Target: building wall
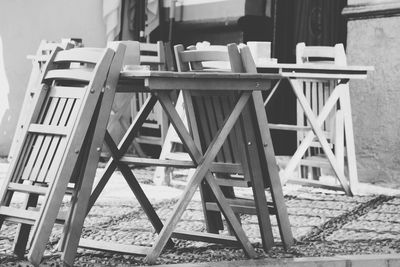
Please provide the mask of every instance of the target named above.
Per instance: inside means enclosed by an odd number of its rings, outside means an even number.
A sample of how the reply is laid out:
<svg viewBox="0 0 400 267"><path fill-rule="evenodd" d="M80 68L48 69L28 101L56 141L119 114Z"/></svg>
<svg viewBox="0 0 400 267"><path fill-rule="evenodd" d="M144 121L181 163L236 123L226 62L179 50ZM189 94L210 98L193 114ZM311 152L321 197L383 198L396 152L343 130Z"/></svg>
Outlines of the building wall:
<svg viewBox="0 0 400 267"><path fill-rule="evenodd" d="M15 129L32 65L25 57L29 54L35 54L41 39L56 41L71 37L82 38L85 46L105 46L106 41L104 24L102 16L102 1L96 0L37 0L33 1L17 0L0 0L0 50L0 84L0 156L7 155L10 147L13 134Z"/></svg>
<svg viewBox="0 0 400 267"><path fill-rule="evenodd" d="M351 81L351 97L359 178L363 182L400 184L400 92L399 88L400 82L400 55L399 51L400 43L400 5L399 1L348 0L348 6L342 13L349 18L348 25L347 52L349 65L369 65L374 66L375 70L371 72L366 80L358 81Z"/></svg>

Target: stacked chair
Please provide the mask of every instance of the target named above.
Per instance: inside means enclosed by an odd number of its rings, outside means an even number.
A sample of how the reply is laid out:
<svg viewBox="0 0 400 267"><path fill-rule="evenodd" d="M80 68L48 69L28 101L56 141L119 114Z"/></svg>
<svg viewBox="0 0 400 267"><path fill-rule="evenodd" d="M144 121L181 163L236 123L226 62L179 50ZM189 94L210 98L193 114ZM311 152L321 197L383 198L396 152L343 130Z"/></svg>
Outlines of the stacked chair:
<svg viewBox="0 0 400 267"><path fill-rule="evenodd" d="M29 118L23 121L7 176L0 192L0 227L6 220L20 224L15 242L14 251L19 256L24 255L25 249L29 247L28 258L34 265L39 265L41 260L54 223L63 223L66 229L62 247L67 263L71 250L75 252L78 240L76 230L80 235L79 221L83 221L92 186L109 115L122 63L124 47L119 45L113 49L77 48L66 50L59 47L54 48L41 70L40 77L33 90L34 94L30 104ZM71 195L71 207L66 215L59 213L63 199L68 191ZM19 193L25 195L26 199L22 206L15 205L15 197Z"/></svg>
<svg viewBox="0 0 400 267"><path fill-rule="evenodd" d="M274 242L271 230L269 214L276 214L282 240L286 248L292 244L291 232L277 169L276 162L268 162L263 151L263 145L259 143L261 139L269 145L266 153L270 156L274 154L268 128L266 115L262 103L257 103L262 109L257 112L246 107L240 119L235 126L235 130L230 134L215 158L214 163L223 163L225 167L211 172L223 191L228 202L237 215L244 213L257 214L262 241L264 249L268 250ZM198 96L185 90L183 97L190 131L199 135L192 136L203 154L213 141L213 137L216 136L239 97L236 93L227 91L225 96L216 95ZM191 71L227 71L226 69L204 68L203 64L207 66L207 62L218 62L230 61L231 71L236 72L243 72L256 73L256 68L250 52L247 46L242 47L240 55L236 45L227 46L229 51L196 50L194 46L184 50L182 44L174 47L178 71L184 72ZM224 228L222 221L220 210L208 184L202 183L200 189L208 232L217 233ZM253 131L252 116L256 113L263 117L264 122L263 126L265 130L263 136L257 136L257 130ZM252 187L254 199L243 199L235 197L234 187ZM261 92L253 94L251 101L262 101ZM271 201L267 202L265 194L265 189L270 189L272 197ZM253 144L247 146L243 144Z"/></svg>
<svg viewBox="0 0 400 267"><path fill-rule="evenodd" d="M143 92L134 92L131 99L126 97L126 94L117 94L113 108L108 128L115 141L120 141L122 134L129 128L130 120L136 116L149 96L149 93ZM159 104L156 104L146 120L141 130L137 135L133 142L134 153L142 157L148 157L143 148L143 145L151 145L160 147L163 145L168 125L168 121ZM126 44L135 54L137 49L140 53L136 59L136 55L128 55L133 58L134 64L141 65L144 69L147 65L153 70L166 70L170 68L172 63L167 61L168 49L161 40L155 43L146 43L134 41L122 41L117 43ZM133 68L141 68L134 65ZM125 67L131 67L129 65Z"/></svg>
<svg viewBox="0 0 400 267"><path fill-rule="evenodd" d="M32 61L32 70L29 79L27 88L21 110L17 125L16 131L14 135L11 147L9 153L9 160L11 161L15 150L19 143L18 139L22 130L19 126L23 125L24 121L26 117L26 114L31 106L31 102L33 98L35 93L35 89L37 89L37 84L40 80L41 74L44 67L53 50L58 46L64 49L70 49L76 47L83 47L82 39L72 38L66 38L61 40L61 42L56 42L45 40L41 41L35 55L30 55L26 57Z"/></svg>

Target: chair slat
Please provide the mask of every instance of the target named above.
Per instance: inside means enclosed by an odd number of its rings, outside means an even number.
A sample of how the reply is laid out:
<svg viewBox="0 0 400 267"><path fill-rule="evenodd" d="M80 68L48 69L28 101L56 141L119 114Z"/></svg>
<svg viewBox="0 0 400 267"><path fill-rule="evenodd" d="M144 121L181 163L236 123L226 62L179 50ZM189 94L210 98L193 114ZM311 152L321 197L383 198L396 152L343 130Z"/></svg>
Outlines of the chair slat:
<svg viewBox="0 0 400 267"><path fill-rule="evenodd" d="M330 58L334 59L335 57L335 52L334 47L318 46L307 46L309 47L305 47L302 56L304 57L308 57L306 58L313 57L326 58Z"/></svg>
<svg viewBox="0 0 400 267"><path fill-rule="evenodd" d="M58 52L54 60L54 62L58 63L63 62L69 62L90 63L94 63L98 62L103 54L104 50L100 49L86 48L75 48L77 49L65 50Z"/></svg>
<svg viewBox="0 0 400 267"><path fill-rule="evenodd" d="M140 61L142 65L147 64L160 64L162 63L159 57L155 56L145 55L141 55L140 57Z"/></svg>
<svg viewBox="0 0 400 267"><path fill-rule="evenodd" d="M196 50L192 51L188 50L181 54L181 60L184 62L194 62L215 61L229 61L229 57L227 53L228 52L220 51L202 51Z"/></svg>
<svg viewBox="0 0 400 267"><path fill-rule="evenodd" d="M68 134L68 129L65 127L61 126L49 125L35 124L31 124L29 127L28 131L32 133L36 133L48 135L57 135L64 136ZM64 101L65 103L65 99L60 101Z"/></svg>
<svg viewBox="0 0 400 267"><path fill-rule="evenodd" d="M39 214L37 211L23 210L20 209L3 206L1 206L0 209L0 215L5 216L7 220L17 222L22 222L26 224L32 224L32 226L37 218L38 218Z"/></svg>
<svg viewBox="0 0 400 267"><path fill-rule="evenodd" d="M45 187L31 185L16 183L11 183L8 185L8 189L15 192L32 193L38 194L40 195L44 195L46 194L48 189Z"/></svg>
<svg viewBox="0 0 400 267"><path fill-rule="evenodd" d="M60 141L62 137L60 136L56 136L50 141L52 141L48 148L47 155L44 160L40 171L37 177L36 181L42 182L46 181L46 176L49 168L57 151ZM68 99L65 104L64 111L58 123L58 127L62 127L66 128L66 127L70 114L75 102L77 102L72 99ZM70 128L72 127L67 127Z"/></svg>
<svg viewBox="0 0 400 267"><path fill-rule="evenodd" d="M67 128L62 126L58 126L58 123L64 111L66 100L65 98L59 100L58 106L56 111L53 116L52 120L49 125L31 124L28 130L29 132L33 126L35 126L41 130L41 133L45 135L43 140L42 147L37 157L36 163L32 170L31 175L31 180L37 181L37 176L43 164L43 161L47 158L52 156L47 154L50 147L53 142L55 137L54 135L60 136L66 136L68 132ZM58 133L62 130L62 134Z"/></svg>
<svg viewBox="0 0 400 267"><path fill-rule="evenodd" d="M32 169L36 162L37 156L39 155L41 148L42 150L42 145L44 141L44 135L38 135L32 146L28 161L23 171L22 179L25 180L29 180ZM53 98L49 98L46 104L47 108L42 111L41 117L40 119L44 122L42 123L48 125L51 123L53 115L56 111L58 104L58 100Z"/></svg>
<svg viewBox="0 0 400 267"><path fill-rule="evenodd" d="M54 178L57 172L59 165L61 162L63 155L63 153L59 153L59 151L64 151L67 143L67 138L63 138L58 142L56 152L54 155L50 164L50 167L46 176L45 182L46 181L50 180ZM78 114L79 112L81 102L80 100L76 100L71 106L71 110L66 123L70 122L71 123L75 122Z"/></svg>
<svg viewBox="0 0 400 267"><path fill-rule="evenodd" d="M54 70L48 71L45 77L45 79L56 79L65 80L82 81L89 82L92 78L93 74L89 71L88 70L76 69L56 69Z"/></svg>
<svg viewBox="0 0 400 267"><path fill-rule="evenodd" d="M50 91L49 96L51 97L66 98L81 99L84 95L86 92L85 88L79 87L57 86L53 86Z"/></svg>
<svg viewBox="0 0 400 267"><path fill-rule="evenodd" d="M223 125L224 117L225 119L224 114L222 108L222 103L220 102L224 101L224 99L219 97L212 97L213 102L212 103L217 125ZM226 162L233 162L231 148L230 144L230 140L231 134L230 134L224 144L221 150L223 154L224 160Z"/></svg>

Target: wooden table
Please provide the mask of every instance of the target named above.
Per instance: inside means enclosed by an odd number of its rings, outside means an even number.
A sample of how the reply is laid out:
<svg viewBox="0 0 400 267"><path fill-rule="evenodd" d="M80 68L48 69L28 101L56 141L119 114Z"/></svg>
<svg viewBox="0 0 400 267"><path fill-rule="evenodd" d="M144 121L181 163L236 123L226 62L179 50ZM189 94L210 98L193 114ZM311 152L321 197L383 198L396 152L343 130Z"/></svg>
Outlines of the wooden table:
<svg viewBox="0 0 400 267"><path fill-rule="evenodd" d="M120 170L156 230L159 234L152 248L94 242L86 240L80 242L80 247L120 252L138 255L145 255L148 263L154 263L164 247L173 245L170 238L174 237L241 246L246 254L252 258L256 256L255 251L243 230L232 209L228 204L220 188L209 175L213 160L221 147L249 99L255 111L253 115L259 126L257 130L261 138L264 156L267 162L270 179L280 191L278 198L275 202L281 204L276 207L281 209L281 215L278 219L283 242L288 246L292 244L293 240L281 190L273 147L264 137L269 135L266 115L261 96L261 91L271 89L276 82L285 79L289 80L297 97L305 110L312 126L312 130L308 134L312 140L314 133L319 139L346 192L352 194L343 172L338 166L335 158L326 143L326 139L321 132L320 126L325 117L322 113L317 119L307 104L297 79L310 78L326 78L337 79L341 81L337 89L341 96L348 94L348 80L354 78L365 78L368 68L362 67L352 67L338 68L330 66L303 66L288 64L277 64L273 65L259 66L267 73L257 74L219 73L183 73L155 71L121 73L117 92L136 92L140 91L151 92L151 96L142 107L120 143L117 146L106 132L105 140L112 157L107 164L103 175L90 197L88 213L116 168ZM175 90L187 90L211 93L217 93L223 91L237 91L240 95L238 102L223 127L214 138L210 146L203 155L199 150L175 109L170 94ZM137 132L157 101L159 101L182 141L193 162L181 162L153 159L129 157L125 155ZM164 226L160 220L127 164L127 162L144 166L176 166L195 167L196 171L188 183L172 214ZM220 208L233 229L234 237L207 233L196 235L185 232L174 231L176 225L203 179L207 181L217 198ZM307 142L302 143L293 157L287 168L293 168L293 160L301 156L303 151L307 146ZM351 113L348 109L349 118L345 127L351 128ZM354 158L354 146L349 148L348 155ZM331 102L336 101L339 96L334 96ZM325 108L331 109L331 104ZM347 107L351 106L348 101Z"/></svg>
<svg viewBox="0 0 400 267"><path fill-rule="evenodd" d="M182 73L155 71L122 73L117 92L136 92L140 91L151 92L151 96L143 106L118 146L113 141L110 135L106 133L105 140L112 157L109 161L102 177L91 195L88 212L93 205L115 169L119 168L159 235L152 248L119 245L102 243L81 239L79 247L116 251L137 255L146 255L148 263L154 263L164 247L173 244L170 238L175 237L194 240L240 246L250 258L256 257L256 252L244 232L234 212L225 198L219 186L214 180L209 169L221 167L213 165L214 159L248 102L256 107L253 116L257 118L258 124L257 133L264 145L259 145L264 154L264 159L267 159L268 171L265 175L271 177L271 186L277 189L273 192L276 206L281 235L284 244L288 248L293 242L292 235L284 201L272 144L266 138L269 134L266 115L261 97L261 90L271 90L272 81L281 79L280 74L261 74L213 73ZM157 101L159 101L192 159L193 163L183 162L183 166L195 167L196 171L188 183L171 216L164 227L128 166L127 162L144 166L180 166L177 161L130 157L124 156L136 133ZM207 93L229 92L236 91L239 96L236 105L213 141L204 154L199 150L174 107L170 94L175 90L188 90ZM195 234L174 230L183 213L203 179L206 179L216 197L221 210L233 230L234 236L227 236L209 233ZM269 228L265 239L270 247L273 242L272 232ZM265 221L270 226L267 204L262 208L266 211ZM261 179L261 190L264 183ZM257 98L254 92L258 92ZM266 204L265 194L263 195Z"/></svg>
<svg viewBox="0 0 400 267"><path fill-rule="evenodd" d="M348 195L352 195L352 190L356 190L358 182L357 168L355 150L349 88L349 80L354 79L365 79L367 76L367 72L373 70L373 67L359 66L343 66L312 64L270 64L259 64L257 67L260 72L271 74L277 74L284 78L288 79L298 101L303 109L307 119L311 127L306 136L298 147L295 153L291 158L284 171L282 179L284 184L290 177L313 140L316 136L334 172L341 185L337 186L316 181L305 181L309 184L330 189L343 189ZM345 136L343 141L346 145L348 176L345 175L344 151L337 150L335 153L329 145L327 139L321 127L331 111L335 106L339 101L341 110L343 110L343 128ZM329 97L326 101L319 114L315 114L311 108L310 103L307 99L303 90L302 80L322 80L326 81L333 80L337 82L337 86L330 93ZM280 84L278 83L273 90L266 101L266 104ZM286 126L276 128L291 129ZM301 183L303 179L295 179Z"/></svg>

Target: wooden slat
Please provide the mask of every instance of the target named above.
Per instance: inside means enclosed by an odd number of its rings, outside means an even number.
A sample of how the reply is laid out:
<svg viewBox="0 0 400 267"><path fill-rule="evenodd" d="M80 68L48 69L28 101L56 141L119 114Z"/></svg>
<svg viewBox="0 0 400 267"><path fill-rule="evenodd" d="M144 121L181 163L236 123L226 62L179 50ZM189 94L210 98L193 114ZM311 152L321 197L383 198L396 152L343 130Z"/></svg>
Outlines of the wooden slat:
<svg viewBox="0 0 400 267"><path fill-rule="evenodd" d="M270 129L279 130L297 131L304 131L311 130L311 126L294 125L284 124L276 124L270 123L268 124Z"/></svg>
<svg viewBox="0 0 400 267"><path fill-rule="evenodd" d="M202 242L215 243L222 244L235 247L240 246L240 244L234 236L231 236L216 234L201 232L186 231L180 230L176 230L172 233L172 237L187 240L198 241Z"/></svg>
<svg viewBox="0 0 400 267"><path fill-rule="evenodd" d="M301 165L305 165L314 167L325 168L330 169L331 167L329 161L326 157L322 156L315 155L313 156L309 156L301 160L300 163Z"/></svg>
<svg viewBox="0 0 400 267"><path fill-rule="evenodd" d="M257 215L257 211L254 204L252 205L248 205L230 204L231 207L235 213L240 213L253 215ZM220 211L219 207L218 207L217 203L208 202L206 203L206 207L208 210L215 211ZM269 213L272 214L276 214L276 211L274 207L268 206Z"/></svg>
<svg viewBox="0 0 400 267"><path fill-rule="evenodd" d="M160 58L156 56L145 55L141 55L140 57L140 61L143 65L143 63L156 64L161 64L164 62L161 62Z"/></svg>
<svg viewBox="0 0 400 267"><path fill-rule="evenodd" d="M215 136L219 128L217 124L215 112L212 105L213 97L208 96L203 98L205 110L205 113L198 113L198 116L206 116L211 136ZM217 154L215 161L220 162L224 162L224 156L221 147L221 149ZM203 145L206 147L208 146L208 141L207 143ZM224 144L226 143L225 141Z"/></svg>
<svg viewBox="0 0 400 267"><path fill-rule="evenodd" d="M206 51L196 50L192 50L190 51L186 51L182 52L180 56L183 62L189 62L218 61L229 61L229 57L227 51Z"/></svg>
<svg viewBox="0 0 400 267"><path fill-rule="evenodd" d="M65 50L58 52L54 60L54 62L73 62L90 63L94 63L98 62L103 54L104 50L103 49L83 48L74 48L76 49Z"/></svg>
<svg viewBox="0 0 400 267"><path fill-rule="evenodd" d="M318 188L326 189L330 190L341 191L343 190L342 186L338 185L329 184L314 180L298 179L289 178L288 181L290 183L302 185L305 185Z"/></svg>
<svg viewBox="0 0 400 267"><path fill-rule="evenodd" d="M65 136L68 134L69 130L68 128L61 126L50 125L36 124L31 124L29 127L28 131L32 133L36 133L48 135L56 135Z"/></svg>
<svg viewBox="0 0 400 267"><path fill-rule="evenodd" d="M139 42L140 49L141 51L145 51L156 52L158 51L159 44L157 43L147 43L141 42L140 44Z"/></svg>
<svg viewBox="0 0 400 267"><path fill-rule="evenodd" d="M36 181L43 182L46 180L47 173L53 162L53 160L57 153L63 153L59 150L58 149L61 138L60 136L56 136L52 138L51 143L49 146L46 156L41 167L41 169L36 180ZM63 113L58 116L58 121L54 123L60 125L66 125L71 112L71 110L74 106L75 102L74 99L67 99L64 108ZM51 176L49 180L53 178Z"/></svg>
<svg viewBox="0 0 400 267"><path fill-rule="evenodd" d="M153 136L140 136L136 138L135 137L135 141L142 144L142 143L145 144L158 145L162 146L163 145L163 141L159 138L161 137ZM154 124L155 127L147 127L151 124L150 123L146 123L146 127L149 128L154 128L158 129L159 127L158 125Z"/></svg>
<svg viewBox="0 0 400 267"><path fill-rule="evenodd" d="M57 149L55 152L54 156L51 160L45 179L52 179L55 177L58 170L60 166L59 165L64 155L63 151L64 151L67 144L67 138L62 138L57 145ZM68 120L68 121L73 122L75 122L79 111L80 111L80 106L82 102L82 101L78 99L74 102L72 110L69 115Z"/></svg>
<svg viewBox="0 0 400 267"><path fill-rule="evenodd" d="M305 57L311 57L328 58L332 58L332 60L335 56L335 51L334 47L324 46L308 46L304 47L304 48L302 56Z"/></svg>
<svg viewBox="0 0 400 267"><path fill-rule="evenodd" d="M148 254L151 250L151 247L138 246L132 245L128 245L108 242L106 241L98 241L81 238L79 242L79 246L80 248L96 250L103 251L107 252L120 253L139 256L144 256Z"/></svg>
<svg viewBox="0 0 400 267"><path fill-rule="evenodd" d="M48 189L47 187L31 185L16 183L10 183L8 186L8 190L14 191L15 192L32 193L41 195L45 195L47 193Z"/></svg>
<svg viewBox="0 0 400 267"><path fill-rule="evenodd" d="M51 151L50 147L54 146L52 142L56 142L55 137L59 140L59 135L55 136L47 134L52 132L47 130L47 128L60 128L67 131L66 127L58 126L59 121L63 114L68 112L64 112L65 105L67 100L64 98L59 99L57 107L52 117L49 125L38 125L40 126L44 126L46 133L42 145L41 149L37 157L36 162L32 170L30 179L33 180L43 182L37 179L38 173L39 173L44 161L49 158L51 158L54 156L50 153ZM30 127L34 126L36 124L32 124Z"/></svg>
<svg viewBox="0 0 400 267"><path fill-rule="evenodd" d="M38 156L42 148L42 145L45 139L45 135L39 135L32 144L26 144L33 147L29 147L30 153L26 153L28 158L25 166L21 166L21 169L23 169L22 180L26 180L30 179L34 181L36 177L30 178L31 172L36 162ZM45 104L45 108L43 108L38 121L42 121L44 125L48 125L51 123L53 116L56 111L58 104L59 100L52 98L48 98ZM28 130L29 130L29 125Z"/></svg>
<svg viewBox="0 0 400 267"><path fill-rule="evenodd" d="M0 209L0 215L5 217L6 220L16 222L21 222L22 219L24 223L25 223L33 225L37 219L39 215L38 211L24 210L16 208L13 208L5 206L1 206Z"/></svg>
<svg viewBox="0 0 400 267"><path fill-rule="evenodd" d="M87 70L79 69L57 69L49 71L48 71L45 77L45 79L62 79L66 80L83 81L88 82L92 79L93 73Z"/></svg>
<svg viewBox="0 0 400 267"><path fill-rule="evenodd" d="M354 73L356 74L348 73L337 73L332 74L328 73L310 73L304 72L306 73L298 72L292 72L292 70L290 70L286 72L282 72L282 76L284 77L293 78L310 78L326 80L327 79L364 79L367 77L367 73L359 73L361 74Z"/></svg>
<svg viewBox="0 0 400 267"><path fill-rule="evenodd" d="M198 128L199 134L202 137L200 141L201 141L201 148L203 153L205 152L205 148L207 148L212 138L212 134L209 127L207 119L206 114L207 107L205 106L205 102L201 96L196 97L192 98L193 100L194 107L196 114L202 114L202 116L198 116L190 119L197 119Z"/></svg>
<svg viewBox="0 0 400 267"><path fill-rule="evenodd" d="M239 179L231 178L230 179L226 178L216 178L216 183L221 186L241 187L248 187L252 184L248 181L243 179Z"/></svg>
<svg viewBox="0 0 400 267"><path fill-rule="evenodd" d="M216 97L212 97L212 104L213 110L217 125L219 128L222 124L223 126L224 116L221 101L224 101L224 98ZM224 161L225 162L234 162L234 159L232 155L232 152L230 144L230 140L231 134L230 134L224 144L221 150L223 155Z"/></svg>
<svg viewBox="0 0 400 267"><path fill-rule="evenodd" d="M86 92L85 88L79 87L58 86L52 86L50 90L49 96L51 97L66 98L72 98L76 99L79 98L79 99L83 97Z"/></svg>

